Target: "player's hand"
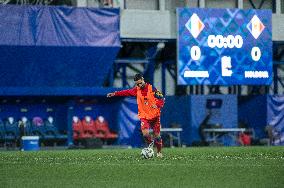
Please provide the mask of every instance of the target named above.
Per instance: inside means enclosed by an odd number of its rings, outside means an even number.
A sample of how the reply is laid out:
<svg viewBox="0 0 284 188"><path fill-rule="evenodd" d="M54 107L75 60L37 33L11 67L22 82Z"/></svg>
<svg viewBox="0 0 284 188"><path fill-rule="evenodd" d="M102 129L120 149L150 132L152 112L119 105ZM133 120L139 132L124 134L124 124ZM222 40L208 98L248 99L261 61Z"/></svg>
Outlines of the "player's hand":
<svg viewBox="0 0 284 188"><path fill-rule="evenodd" d="M111 93L109 93L108 92L107 97L111 97L115 96L115 92Z"/></svg>
<svg viewBox="0 0 284 188"><path fill-rule="evenodd" d="M152 105L151 107L155 109L159 108L156 106L158 105Z"/></svg>

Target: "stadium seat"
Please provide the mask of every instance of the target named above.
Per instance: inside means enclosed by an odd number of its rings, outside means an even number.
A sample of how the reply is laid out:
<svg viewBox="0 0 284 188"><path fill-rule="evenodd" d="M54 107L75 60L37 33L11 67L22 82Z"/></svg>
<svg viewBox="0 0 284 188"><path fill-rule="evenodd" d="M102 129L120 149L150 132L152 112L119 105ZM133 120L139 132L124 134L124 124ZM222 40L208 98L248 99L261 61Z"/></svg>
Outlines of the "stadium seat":
<svg viewBox="0 0 284 188"><path fill-rule="evenodd" d="M84 135L82 123L80 119L76 116L73 116L72 123L73 135L73 139L76 140L77 140L82 137L83 133Z"/></svg>
<svg viewBox="0 0 284 188"><path fill-rule="evenodd" d="M4 142L5 140L5 129L3 121L0 119L0 142Z"/></svg>
<svg viewBox="0 0 284 188"><path fill-rule="evenodd" d="M4 143L5 147L16 147L16 146L19 136L18 121L17 123L14 119L14 117L8 117L8 118L4 125L5 132L4 139Z"/></svg>
<svg viewBox="0 0 284 188"><path fill-rule="evenodd" d="M31 131L32 135L34 135L38 136L42 139L44 138L44 134L45 130L43 119L40 117L34 117L32 120L32 124L31 128L32 126Z"/></svg>
<svg viewBox="0 0 284 188"><path fill-rule="evenodd" d="M58 129L56 125L55 124L54 118L51 116L49 116L45 122L44 127L45 125L44 136L45 138L50 139L55 139L62 140L67 139L67 135L60 134Z"/></svg>
<svg viewBox="0 0 284 188"><path fill-rule="evenodd" d="M94 122L96 129L96 134L100 134L101 135L102 133L103 137L101 138L106 139L115 139L119 136L115 133L113 133L110 131L108 123L103 116L99 116L95 121L95 124Z"/></svg>
<svg viewBox="0 0 284 188"><path fill-rule="evenodd" d="M95 129L94 120L89 116L85 116L85 117L82 121L83 129L83 133L85 134L81 135L85 138L94 138L95 136L96 131Z"/></svg>
<svg viewBox="0 0 284 188"><path fill-rule="evenodd" d="M18 124L14 119L14 117L8 117L8 118L5 124L5 135L6 133L5 139L8 140L15 140L19 137L19 133Z"/></svg>
<svg viewBox="0 0 284 188"><path fill-rule="evenodd" d="M90 116L86 116L81 122L80 119L76 116L74 116L73 119L72 123L73 133L74 144L77 145L82 146L85 148L101 148L102 146L102 141L98 138L96 136L94 126L94 121Z"/></svg>

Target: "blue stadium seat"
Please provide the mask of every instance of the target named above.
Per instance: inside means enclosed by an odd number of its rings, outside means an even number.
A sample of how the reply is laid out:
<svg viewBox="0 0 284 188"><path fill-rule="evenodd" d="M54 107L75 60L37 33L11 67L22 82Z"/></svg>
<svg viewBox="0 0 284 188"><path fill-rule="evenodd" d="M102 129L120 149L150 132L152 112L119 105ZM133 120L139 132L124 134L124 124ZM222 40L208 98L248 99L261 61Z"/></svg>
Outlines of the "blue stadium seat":
<svg viewBox="0 0 284 188"><path fill-rule="evenodd" d="M5 140L16 140L19 136L18 122L15 121L14 117L8 117L7 121L5 123Z"/></svg>
<svg viewBox="0 0 284 188"><path fill-rule="evenodd" d="M44 124L45 126L45 132L44 134L45 138L51 138L61 140L67 139L67 135L60 134L56 125L56 122L55 122L53 117L49 116L47 120L46 120Z"/></svg>
<svg viewBox="0 0 284 188"><path fill-rule="evenodd" d="M3 122L0 118L0 142L4 142L5 140L5 127Z"/></svg>
<svg viewBox="0 0 284 188"><path fill-rule="evenodd" d="M45 128L43 120L41 117L34 117L32 121L31 132L32 135L39 136L41 140L42 139L44 138L45 131Z"/></svg>

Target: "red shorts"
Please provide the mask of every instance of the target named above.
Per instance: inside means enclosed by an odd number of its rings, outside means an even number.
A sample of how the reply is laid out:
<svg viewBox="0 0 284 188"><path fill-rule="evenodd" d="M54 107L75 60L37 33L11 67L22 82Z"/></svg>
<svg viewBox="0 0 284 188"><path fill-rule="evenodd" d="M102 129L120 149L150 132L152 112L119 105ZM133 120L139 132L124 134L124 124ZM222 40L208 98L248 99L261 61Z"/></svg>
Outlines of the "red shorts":
<svg viewBox="0 0 284 188"><path fill-rule="evenodd" d="M160 117L155 117L157 118L151 119L153 120L141 119L141 130L150 129L150 128L153 129L153 133L156 135L159 135L160 133L161 126L160 121Z"/></svg>

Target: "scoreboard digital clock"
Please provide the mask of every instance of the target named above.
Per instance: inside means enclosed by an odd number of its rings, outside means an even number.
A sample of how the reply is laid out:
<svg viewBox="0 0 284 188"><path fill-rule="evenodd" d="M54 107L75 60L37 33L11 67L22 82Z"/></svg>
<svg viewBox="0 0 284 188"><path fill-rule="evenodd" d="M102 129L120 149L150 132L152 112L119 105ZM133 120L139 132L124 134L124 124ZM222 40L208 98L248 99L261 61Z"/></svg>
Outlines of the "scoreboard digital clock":
<svg viewBox="0 0 284 188"><path fill-rule="evenodd" d="M269 10L257 10L251 9L247 10L237 9L209 9L187 8L177 8L178 26L178 35L177 39L178 53L178 85L197 85L201 84L214 85L269 85L272 81L272 33L271 24L272 12Z"/></svg>

